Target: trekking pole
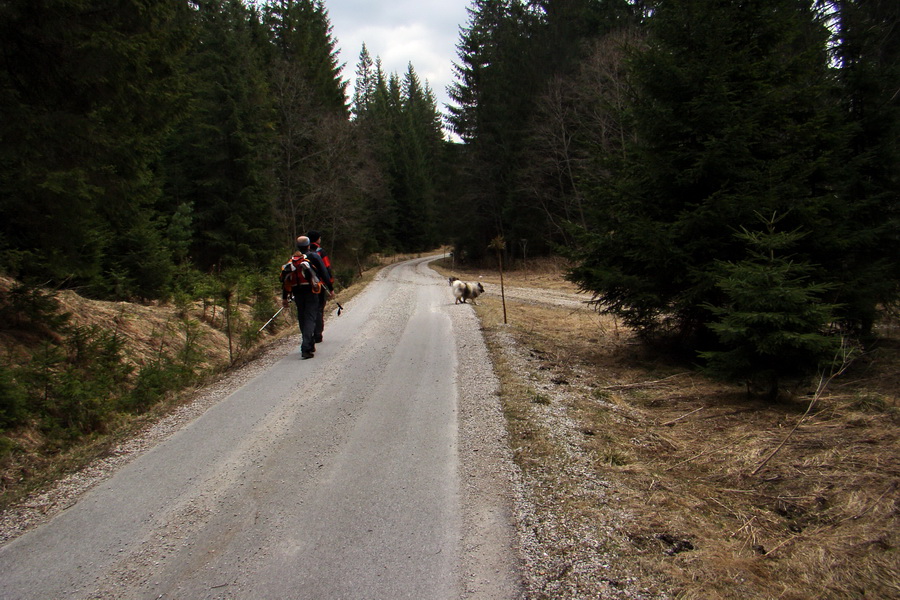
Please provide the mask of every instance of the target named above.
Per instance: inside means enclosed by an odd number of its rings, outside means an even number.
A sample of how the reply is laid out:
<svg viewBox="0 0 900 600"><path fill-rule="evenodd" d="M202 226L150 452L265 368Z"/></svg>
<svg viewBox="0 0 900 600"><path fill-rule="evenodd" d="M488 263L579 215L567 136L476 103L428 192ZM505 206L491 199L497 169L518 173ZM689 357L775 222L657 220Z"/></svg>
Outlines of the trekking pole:
<svg viewBox="0 0 900 600"><path fill-rule="evenodd" d="M258 331L258 333L262 332L284 309L284 307L282 307L261 327Z"/></svg>

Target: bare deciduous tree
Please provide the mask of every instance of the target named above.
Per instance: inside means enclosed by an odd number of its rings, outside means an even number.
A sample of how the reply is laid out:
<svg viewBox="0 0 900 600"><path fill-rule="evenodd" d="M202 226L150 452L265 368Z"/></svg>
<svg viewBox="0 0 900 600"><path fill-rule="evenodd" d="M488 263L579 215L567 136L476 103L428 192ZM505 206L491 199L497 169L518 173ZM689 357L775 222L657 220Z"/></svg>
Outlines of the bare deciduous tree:
<svg viewBox="0 0 900 600"><path fill-rule="evenodd" d="M527 169L523 174L523 191L544 213L559 236L566 237L565 223L576 223L585 227L584 190L600 187L608 175L606 164L610 157L624 154L629 131L625 119L625 112L630 103L631 95L625 67L625 59L630 49L642 44L642 35L634 31L622 31L607 36L593 43L577 75L553 79L542 97L538 99L537 117L534 121L529 139Z"/></svg>

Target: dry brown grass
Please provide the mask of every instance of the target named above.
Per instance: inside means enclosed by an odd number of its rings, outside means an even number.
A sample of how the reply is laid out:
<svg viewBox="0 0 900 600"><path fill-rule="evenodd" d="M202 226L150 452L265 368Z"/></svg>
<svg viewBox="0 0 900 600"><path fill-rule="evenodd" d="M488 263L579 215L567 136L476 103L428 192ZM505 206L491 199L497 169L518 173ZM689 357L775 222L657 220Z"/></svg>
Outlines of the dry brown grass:
<svg viewBox="0 0 900 600"><path fill-rule="evenodd" d="M515 454L535 503L538 523L554 523L556 534L567 532L561 541L534 528L547 557L542 588L533 598L594 597L631 576L646 595L698 599L900 598L900 533L900 458L898 388L900 377L900 336L890 328L877 350L859 359L825 390L806 419L768 463L753 474L807 411L815 386L775 405L748 397L744 389L709 380L687 366L647 351L613 320L592 312L533 305L507 300L508 326L497 296L480 298L478 312L486 331L503 385L503 401ZM498 338L512 334L534 371L523 374L510 367ZM504 274L505 285L567 289L556 273L525 279L521 273ZM585 551L599 544L613 558L609 571L586 567ZM456 270L456 276L500 285L498 273ZM610 511L625 511L631 518L610 525ZM561 393L550 393L536 383L542 378ZM609 486L602 496L590 492L599 486ZM601 583L592 587L589 570Z"/></svg>

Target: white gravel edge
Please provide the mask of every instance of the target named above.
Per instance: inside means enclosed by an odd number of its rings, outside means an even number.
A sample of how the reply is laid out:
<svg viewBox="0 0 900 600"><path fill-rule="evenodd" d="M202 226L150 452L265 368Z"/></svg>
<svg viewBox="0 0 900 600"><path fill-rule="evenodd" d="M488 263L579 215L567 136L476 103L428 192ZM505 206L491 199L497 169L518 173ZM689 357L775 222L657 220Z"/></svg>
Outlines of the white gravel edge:
<svg viewBox="0 0 900 600"><path fill-rule="evenodd" d="M449 311L457 344L457 374L459 441L459 473L463 512L463 539L462 566L465 582L462 598L493 600L520 598L524 596L524 583L522 579L524 560L516 513L521 505L521 477L512 457L505 420L500 403L500 384L495 374L478 319L470 306L461 304L452 306Z"/></svg>

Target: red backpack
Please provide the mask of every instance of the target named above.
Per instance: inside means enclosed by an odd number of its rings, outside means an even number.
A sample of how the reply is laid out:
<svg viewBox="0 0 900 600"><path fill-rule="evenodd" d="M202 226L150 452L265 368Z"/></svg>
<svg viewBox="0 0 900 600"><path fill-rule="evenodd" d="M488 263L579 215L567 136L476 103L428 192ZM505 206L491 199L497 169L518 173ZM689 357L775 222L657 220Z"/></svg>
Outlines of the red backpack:
<svg viewBox="0 0 900 600"><path fill-rule="evenodd" d="M290 292L293 287L301 284L310 283L306 278L302 264L306 263L308 269L311 269L308 259L302 255L298 257L292 257L290 262L283 265L280 277L283 289Z"/></svg>

